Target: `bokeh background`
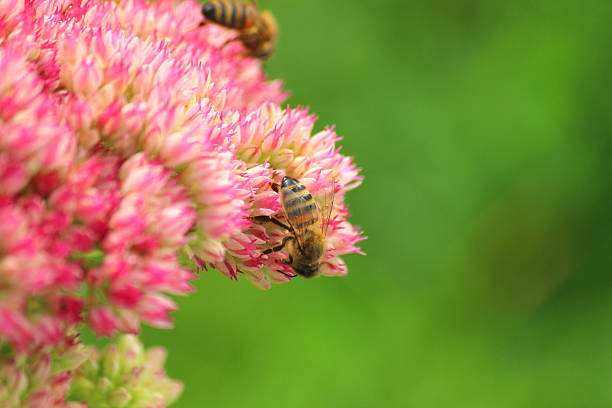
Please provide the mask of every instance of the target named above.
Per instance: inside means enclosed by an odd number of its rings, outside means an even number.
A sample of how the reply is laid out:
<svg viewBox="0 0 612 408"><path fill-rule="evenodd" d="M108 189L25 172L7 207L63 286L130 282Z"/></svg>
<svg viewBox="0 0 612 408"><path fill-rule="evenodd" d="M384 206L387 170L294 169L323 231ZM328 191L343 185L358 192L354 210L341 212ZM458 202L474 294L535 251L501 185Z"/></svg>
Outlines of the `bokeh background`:
<svg viewBox="0 0 612 408"><path fill-rule="evenodd" d="M612 404L612 1L563 1L424 0L412 1L312 0L308 1L258 0L260 7L274 11L282 30L277 51L264 67L271 78L283 78L290 93L289 105L308 105L319 117L318 128L335 123L345 154L353 156L365 175L365 184L347 195L353 223L362 226L369 238L362 245L368 256L345 256L350 274L343 278L298 279L263 292L244 280L233 282L214 271L201 274L193 295L180 299L174 331L144 328L146 345L163 344L169 349L168 374L185 382L186 389L176 407L604 407Z"/></svg>

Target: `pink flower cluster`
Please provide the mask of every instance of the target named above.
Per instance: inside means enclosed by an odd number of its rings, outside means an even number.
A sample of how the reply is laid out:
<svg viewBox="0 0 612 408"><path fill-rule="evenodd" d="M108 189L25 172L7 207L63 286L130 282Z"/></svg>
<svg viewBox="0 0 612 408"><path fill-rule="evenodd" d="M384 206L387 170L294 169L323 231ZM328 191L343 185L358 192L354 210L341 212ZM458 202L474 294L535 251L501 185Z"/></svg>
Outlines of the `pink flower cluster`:
<svg viewBox="0 0 612 408"><path fill-rule="evenodd" d="M202 267L210 266L235 279L241 274L261 288L289 280L283 273L282 253L263 255L261 249L281 240L282 230L250 222L249 216L278 214L280 207L278 196L269 186L286 174L301 180L320 203L331 186L337 186L328 236L328 258L321 269L324 275L345 275L346 267L338 255L360 252L356 245L363 237L349 222L343 195L362 181L351 158L341 155L336 143L339 139L332 128L312 135L315 118L304 109L282 109L278 104L286 97L279 82L267 82L257 60L244 57L239 42L220 48L235 33L211 24L200 27L200 7L196 1L158 0L0 0L0 251L0 337L19 349L60 342L66 329L83 320L98 334L111 335L115 332L137 333L141 321L162 328L171 324L168 312L177 308L167 294L188 294L193 273L180 263L182 257Z"/></svg>

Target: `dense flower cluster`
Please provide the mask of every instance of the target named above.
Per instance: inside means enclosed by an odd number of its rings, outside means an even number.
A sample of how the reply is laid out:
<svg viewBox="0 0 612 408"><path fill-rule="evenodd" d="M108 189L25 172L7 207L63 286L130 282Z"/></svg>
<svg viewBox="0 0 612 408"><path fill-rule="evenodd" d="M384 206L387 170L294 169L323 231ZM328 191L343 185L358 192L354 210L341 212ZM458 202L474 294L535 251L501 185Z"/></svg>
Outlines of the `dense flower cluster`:
<svg viewBox="0 0 612 408"><path fill-rule="evenodd" d="M181 383L167 378L163 371L166 354L164 349L157 347L146 350L134 335L124 335L119 337L117 344L109 344L100 352L93 348L87 348L88 358L74 372L74 377L70 385L69 399L76 401L86 401L89 407L107 406L119 408L128 407L164 407L175 401L181 393L183 387Z"/></svg>
<svg viewBox="0 0 612 408"><path fill-rule="evenodd" d="M101 406L124 407L164 407L172 403L182 391L182 384L166 377L163 370L166 353L162 348L156 347L145 350L136 337L132 335L121 335L115 343L109 344L100 352L93 347L87 347L78 341L78 336L73 334L64 336L54 347L40 346L29 351L16 353L7 358L0 359L0 406L5 408L93 408Z"/></svg>
<svg viewBox="0 0 612 408"><path fill-rule="evenodd" d="M213 24L199 26L202 19L197 1L159 0L0 0L0 237L0 342L20 354L63 344L69 331L83 321L97 334L138 333L141 321L157 327L170 327L169 312L177 308L168 295L188 294L193 272L183 264L186 259L201 268L213 267L232 279L242 275L261 288L288 281L282 252L263 255L261 249L281 240L284 232L272 226L252 223L249 216L280 214L279 196L269 186L285 175L299 178L321 205L330 188L336 191L328 232L328 255L320 271L325 275L345 275L346 267L339 255L361 252L356 245L363 237L349 222L343 195L362 181L351 159L342 155L335 143L340 139L331 128L312 134L315 118L302 108L280 108L285 96L278 81L267 82L257 60L244 57L239 41L220 48L235 33ZM16 370L17 365L5 365L4 370ZM20 388L21 382L3 385Z"/></svg>
<svg viewBox="0 0 612 408"><path fill-rule="evenodd" d="M79 343L76 335L67 335L53 348L46 346L37 347L28 353L21 352L0 360L0 406L7 408L85 408L88 406L77 402L69 402L66 397L73 378L72 371L79 367L87 360L93 358L93 349L89 349Z"/></svg>

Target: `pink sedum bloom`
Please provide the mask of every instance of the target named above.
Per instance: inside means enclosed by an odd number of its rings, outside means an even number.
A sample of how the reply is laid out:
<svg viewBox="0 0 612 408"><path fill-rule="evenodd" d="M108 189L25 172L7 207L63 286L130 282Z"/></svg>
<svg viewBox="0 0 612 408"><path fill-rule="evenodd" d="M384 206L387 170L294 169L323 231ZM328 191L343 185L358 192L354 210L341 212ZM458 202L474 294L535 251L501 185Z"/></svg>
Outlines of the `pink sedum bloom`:
<svg viewBox="0 0 612 408"><path fill-rule="evenodd" d="M59 184L72 164L76 149L76 140L73 132L60 117L57 105L53 98L43 93L43 82L36 73L36 67L29 63L9 47L0 48L0 195L10 196L18 193L33 181L43 192L47 192Z"/></svg>
<svg viewBox="0 0 612 408"><path fill-rule="evenodd" d="M80 267L63 259L64 251L63 246L56 240L58 230L64 233L66 225L65 218L44 208L43 201L35 197L23 198L16 202L11 199L0 199L0 233L3 238L0 244L0 331L0 337L9 341L14 347L24 350L37 343L54 344L62 338L64 329L80 321L80 315L84 302L74 294L82 278Z"/></svg>
<svg viewBox="0 0 612 408"><path fill-rule="evenodd" d="M269 186L286 175L300 179L321 207L330 188L336 189L327 238L328 254L320 270L325 275L345 275L347 265L337 256L361 252L356 244L363 239L361 232L349 223L344 194L363 180L351 158L342 155L336 145L340 139L331 128L312 134L315 118L302 108L281 108L279 104L287 97L278 81L268 82L257 59L244 58L240 42L219 48L234 32L211 24L201 27L200 5L195 1L95 0L0 0L0 232L5 239L0 244L0 337L20 350L59 342L67 329L85 320L98 335L139 332L141 322L164 328L172 326L169 314L177 305L167 296L189 294L193 274L178 261L182 255L204 268L211 266L234 280L241 274L262 289L289 279L279 271L289 272L284 251L263 256L262 251L281 240L285 232L273 226L250 222L249 217L259 215L282 217L279 197Z"/></svg>

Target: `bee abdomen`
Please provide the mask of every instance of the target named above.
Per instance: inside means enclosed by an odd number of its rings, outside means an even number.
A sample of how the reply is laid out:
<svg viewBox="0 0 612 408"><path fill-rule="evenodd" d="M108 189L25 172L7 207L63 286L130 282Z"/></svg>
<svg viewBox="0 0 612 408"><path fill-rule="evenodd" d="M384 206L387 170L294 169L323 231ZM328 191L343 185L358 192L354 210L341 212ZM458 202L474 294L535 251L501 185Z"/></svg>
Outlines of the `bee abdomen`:
<svg viewBox="0 0 612 408"><path fill-rule="evenodd" d="M312 213L316 210L316 206L313 201L313 203L307 204L296 205L292 207L286 206L286 210L288 217L293 218L308 215Z"/></svg>
<svg viewBox="0 0 612 408"><path fill-rule="evenodd" d="M312 197L308 192L307 194L300 196L287 200L286 205L288 207L293 207L300 206L305 203L309 201L312 201Z"/></svg>
<svg viewBox="0 0 612 408"><path fill-rule="evenodd" d="M284 209L289 221L295 228L302 229L317 222L319 217L316 205L312 196L304 186L296 180L292 178L287 177L283 179L281 195Z"/></svg>
<svg viewBox="0 0 612 408"><path fill-rule="evenodd" d="M202 8L202 12L206 17L208 19L218 24L232 28L241 29L245 27L247 20L247 10L244 3L230 0L213 0L213 1L206 2Z"/></svg>

